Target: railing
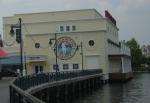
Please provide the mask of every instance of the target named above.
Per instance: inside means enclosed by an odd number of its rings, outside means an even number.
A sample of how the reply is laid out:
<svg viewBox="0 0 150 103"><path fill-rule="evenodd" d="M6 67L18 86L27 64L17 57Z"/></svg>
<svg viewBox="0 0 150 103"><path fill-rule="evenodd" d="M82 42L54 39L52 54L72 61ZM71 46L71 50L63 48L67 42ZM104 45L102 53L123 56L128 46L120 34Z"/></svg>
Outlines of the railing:
<svg viewBox="0 0 150 103"><path fill-rule="evenodd" d="M10 103L44 103L44 102L37 98L33 96L25 91L24 91L16 86L12 83L11 84L9 90L10 88Z"/></svg>
<svg viewBox="0 0 150 103"><path fill-rule="evenodd" d="M102 70L100 69L94 69L90 70L81 70L71 71L55 72L47 73L43 73L36 75L31 75L18 78L11 83L10 88L10 103L44 103L44 102L35 97L30 94L26 92L26 90L39 85L42 84L55 81L59 81L60 80L73 78L81 76L91 75L98 74L102 73Z"/></svg>

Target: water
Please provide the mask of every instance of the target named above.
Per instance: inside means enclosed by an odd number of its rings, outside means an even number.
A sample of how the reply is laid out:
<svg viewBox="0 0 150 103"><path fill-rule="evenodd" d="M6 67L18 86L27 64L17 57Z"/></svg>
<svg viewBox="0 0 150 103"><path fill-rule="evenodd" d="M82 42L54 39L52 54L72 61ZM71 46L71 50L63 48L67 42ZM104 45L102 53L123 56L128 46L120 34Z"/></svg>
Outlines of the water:
<svg viewBox="0 0 150 103"><path fill-rule="evenodd" d="M135 74L134 75L134 79L128 82L123 84L121 83L117 83L107 84L103 86L98 90L94 92L93 93L93 94L89 96L78 100L73 103L150 103L150 73L137 73Z"/></svg>

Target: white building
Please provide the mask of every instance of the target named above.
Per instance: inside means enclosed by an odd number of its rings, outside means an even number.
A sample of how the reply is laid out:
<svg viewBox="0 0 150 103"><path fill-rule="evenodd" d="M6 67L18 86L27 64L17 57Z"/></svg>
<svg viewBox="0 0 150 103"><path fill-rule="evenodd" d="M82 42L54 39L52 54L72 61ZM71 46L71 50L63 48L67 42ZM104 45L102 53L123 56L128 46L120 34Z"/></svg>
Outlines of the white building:
<svg viewBox="0 0 150 103"><path fill-rule="evenodd" d="M23 49L27 59L26 58L27 73L30 74L37 73L40 71L44 72L55 71L54 67L56 66L56 58L54 50L54 41L52 41L52 46L49 45L50 39L57 37L56 38L58 42L57 49L58 47L58 65L60 71L64 70L66 71L71 70L75 70L86 69L103 69L103 74L104 80L108 80L109 78L113 78L116 74L118 79L122 77L127 78L131 77L132 72L131 67L130 50L123 42L119 42L118 33L118 28L115 20L107 10L105 13L105 17L100 14L99 12L94 9L86 9L84 10L75 10L65 11L47 12L39 13L19 14L9 17L3 17L4 35L4 40L7 44L11 44L12 41L15 41L15 37L10 36L9 32L12 25L17 23L19 17L21 18L23 23L22 27L22 31L24 44L24 49ZM17 42L12 42L13 46L5 46L4 49L12 56L17 57L19 54L19 46ZM81 48L83 52L81 54ZM81 46L81 41L82 43L82 49ZM117 76L122 75L124 76Z"/></svg>

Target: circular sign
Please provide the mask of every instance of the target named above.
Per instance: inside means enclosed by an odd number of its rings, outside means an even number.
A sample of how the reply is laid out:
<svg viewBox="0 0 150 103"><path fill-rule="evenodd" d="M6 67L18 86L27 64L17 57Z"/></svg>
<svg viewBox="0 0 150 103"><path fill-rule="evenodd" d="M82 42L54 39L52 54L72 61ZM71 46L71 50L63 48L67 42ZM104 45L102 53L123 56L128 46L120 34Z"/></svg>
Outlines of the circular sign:
<svg viewBox="0 0 150 103"><path fill-rule="evenodd" d="M61 37L57 39L57 56L59 59L66 60L71 58L75 55L76 49L77 47L75 42L72 38L68 37L64 36L66 37ZM56 49L54 51L55 51L55 56L56 54ZM55 49L56 47L56 45L55 43Z"/></svg>

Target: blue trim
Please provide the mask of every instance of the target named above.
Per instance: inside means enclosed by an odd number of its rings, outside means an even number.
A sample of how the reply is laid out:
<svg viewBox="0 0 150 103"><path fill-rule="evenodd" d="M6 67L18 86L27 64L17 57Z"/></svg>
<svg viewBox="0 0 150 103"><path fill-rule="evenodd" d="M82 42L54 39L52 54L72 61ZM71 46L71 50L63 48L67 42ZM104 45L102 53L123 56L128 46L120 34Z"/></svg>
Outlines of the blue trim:
<svg viewBox="0 0 150 103"><path fill-rule="evenodd" d="M11 57L1 58L0 59L0 64L4 65L7 64L7 65L10 64L10 65L13 64L20 64L20 56L9 56Z"/></svg>

